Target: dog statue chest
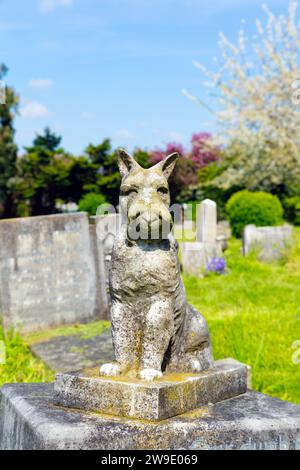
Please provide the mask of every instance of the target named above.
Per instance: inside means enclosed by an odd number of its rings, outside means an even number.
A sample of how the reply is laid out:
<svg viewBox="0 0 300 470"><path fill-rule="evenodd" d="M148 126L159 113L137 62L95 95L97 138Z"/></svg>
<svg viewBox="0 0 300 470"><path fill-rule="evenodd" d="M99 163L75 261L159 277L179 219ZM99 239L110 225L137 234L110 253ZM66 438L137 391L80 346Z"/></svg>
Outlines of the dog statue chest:
<svg viewBox="0 0 300 470"><path fill-rule="evenodd" d="M163 288L172 294L177 283L178 272L176 254L171 248L169 242L154 244L135 244L131 245L122 239L115 242L113 261L111 268L111 284L114 290L122 290L122 292L133 293L142 289L150 294L161 291ZM124 264L126 258L126 269L120 269Z"/></svg>

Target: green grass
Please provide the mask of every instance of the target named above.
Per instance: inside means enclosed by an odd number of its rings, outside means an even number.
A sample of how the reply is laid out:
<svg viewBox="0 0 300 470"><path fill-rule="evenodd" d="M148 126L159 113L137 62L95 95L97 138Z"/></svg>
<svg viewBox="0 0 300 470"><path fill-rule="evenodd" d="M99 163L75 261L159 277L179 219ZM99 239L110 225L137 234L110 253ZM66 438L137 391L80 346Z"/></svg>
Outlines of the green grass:
<svg viewBox="0 0 300 470"><path fill-rule="evenodd" d="M43 341L46 341L52 338L60 336L67 336L77 334L86 339L91 338L97 335L101 334L110 327L110 322L106 321L98 321L85 324L79 324L63 326L42 331L35 332L24 336L24 339L27 344L32 344Z"/></svg>
<svg viewBox="0 0 300 470"><path fill-rule="evenodd" d="M212 337L215 358L233 357L252 366L252 388L277 397L298 403L300 403L300 365L293 364L292 359L293 350L291 344L300 339L300 228L295 230L296 247L286 264L262 264L252 257L244 258L241 254L241 241L231 240L226 256L229 274L222 276L212 275L202 279L184 278L189 301L199 309L208 321ZM5 339L7 354L7 364L0 366L0 385L7 382L36 382L53 380L54 374L37 359L33 357L26 345L56 336L68 334L79 334L85 337L91 337L107 328L108 322L96 322L86 325L78 325L53 329L21 338L18 334L9 333ZM4 339L0 328L0 340Z"/></svg>
<svg viewBox="0 0 300 470"><path fill-rule="evenodd" d="M109 322L105 321L100 321L87 324L79 324L50 329L45 331L39 332L24 336L23 338L18 334L10 332L4 337L3 332L0 325L0 340L4 341L6 349L6 364L0 366L0 386L8 382L48 382L53 380L55 374L38 359L31 354L28 345L41 341L45 341L54 337L77 334L86 339L102 333L109 327Z"/></svg>
<svg viewBox="0 0 300 470"><path fill-rule="evenodd" d="M203 279L189 278L184 279L189 301L197 307L207 319L211 333L215 358L232 357L250 365L252 369L252 383L254 389L287 400L300 403L300 365L293 364L292 357L294 351L291 347L295 341L300 340L300 229L295 229L296 246L286 265L274 264L269 265L258 262L254 257L244 258L241 254L241 243L235 239L231 241L226 257L229 273L223 276L212 275Z"/></svg>
<svg viewBox="0 0 300 470"><path fill-rule="evenodd" d="M52 381L54 377L54 373L49 369L39 360L32 355L28 347L20 336L19 334L14 334L10 332L4 337L0 326L0 341L5 341L6 351L6 362L4 365L0 365L0 386L9 382L45 382Z"/></svg>

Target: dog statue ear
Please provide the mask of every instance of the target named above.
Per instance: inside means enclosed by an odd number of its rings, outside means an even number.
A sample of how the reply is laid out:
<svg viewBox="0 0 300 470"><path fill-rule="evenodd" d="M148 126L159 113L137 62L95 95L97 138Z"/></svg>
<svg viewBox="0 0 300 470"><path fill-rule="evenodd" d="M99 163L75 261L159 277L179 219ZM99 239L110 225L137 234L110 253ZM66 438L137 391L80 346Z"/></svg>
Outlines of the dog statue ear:
<svg viewBox="0 0 300 470"><path fill-rule="evenodd" d="M166 179L169 179L175 167L177 161L180 155L176 152L169 155L163 160L157 164L156 164L154 168L158 168L161 169Z"/></svg>
<svg viewBox="0 0 300 470"><path fill-rule="evenodd" d="M133 168L140 167L139 165L132 156L127 153L124 149L119 149L118 152L118 165L122 178L126 176Z"/></svg>

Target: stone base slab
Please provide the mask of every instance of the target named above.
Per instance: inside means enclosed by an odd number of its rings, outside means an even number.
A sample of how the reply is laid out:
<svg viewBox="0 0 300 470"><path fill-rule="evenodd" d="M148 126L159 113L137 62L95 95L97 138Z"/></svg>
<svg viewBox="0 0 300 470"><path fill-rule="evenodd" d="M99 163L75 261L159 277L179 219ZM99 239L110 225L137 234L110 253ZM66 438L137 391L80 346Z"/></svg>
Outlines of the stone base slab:
<svg viewBox="0 0 300 470"><path fill-rule="evenodd" d="M242 394L247 391L247 366L232 359L217 361L212 369L198 374L169 373L159 380L152 382L147 382L125 376L113 378L107 377L100 377L98 368L80 372L57 374L55 385L54 403L59 406L109 414L117 416L150 420L163 420L193 410L209 403L216 403Z"/></svg>
<svg viewBox="0 0 300 470"><path fill-rule="evenodd" d="M112 450L172 450L239 449L268 450L300 449L300 406L286 402L252 391L237 397L159 422L146 422L142 420L132 420L76 410L58 407L53 404L54 384L9 384L4 386L0 392L0 449L49 450L61 449Z"/></svg>

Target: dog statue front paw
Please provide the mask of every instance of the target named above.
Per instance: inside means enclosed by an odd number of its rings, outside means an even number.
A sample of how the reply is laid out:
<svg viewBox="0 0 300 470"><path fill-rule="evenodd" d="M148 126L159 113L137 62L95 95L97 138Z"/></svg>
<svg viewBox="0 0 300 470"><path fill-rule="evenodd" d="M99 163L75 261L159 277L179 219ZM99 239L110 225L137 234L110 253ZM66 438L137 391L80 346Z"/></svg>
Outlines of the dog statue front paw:
<svg viewBox="0 0 300 470"><path fill-rule="evenodd" d="M118 376L120 375L126 371L126 368L122 366L116 362L111 362L113 363L109 363L103 364L100 368L100 375L103 376Z"/></svg>
<svg viewBox="0 0 300 470"><path fill-rule="evenodd" d="M154 369L150 368L149 368L139 371L138 376L141 380L149 381L153 381L162 377L163 375L161 371L159 370Z"/></svg>

